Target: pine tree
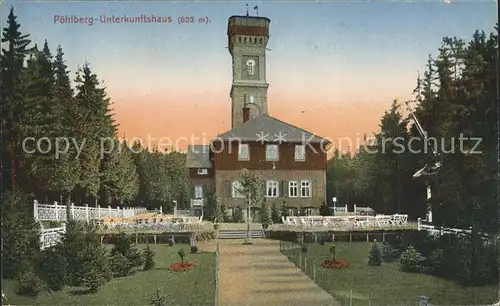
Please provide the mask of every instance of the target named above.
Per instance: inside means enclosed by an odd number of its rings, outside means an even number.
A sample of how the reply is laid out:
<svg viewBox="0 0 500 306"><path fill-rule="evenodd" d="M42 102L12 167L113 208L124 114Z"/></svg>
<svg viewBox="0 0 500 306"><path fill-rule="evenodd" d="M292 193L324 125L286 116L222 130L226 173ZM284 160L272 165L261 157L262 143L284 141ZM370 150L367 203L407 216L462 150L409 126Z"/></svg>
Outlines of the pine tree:
<svg viewBox="0 0 500 306"><path fill-rule="evenodd" d="M32 272L35 264L35 260L40 251L39 238L39 227L32 217L27 213L33 205L30 199L25 193L8 193L3 194L2 207L2 257L3 277L7 279L11 279L25 272Z"/></svg>
<svg viewBox="0 0 500 306"><path fill-rule="evenodd" d="M267 224L268 226L271 222L271 219L269 215L269 209L265 199L260 202L262 202L261 205L259 212L262 225L263 224Z"/></svg>
<svg viewBox="0 0 500 306"><path fill-rule="evenodd" d="M273 205L271 208L271 219L273 223L279 223L281 222L281 218L280 213L276 205Z"/></svg>
<svg viewBox="0 0 500 306"><path fill-rule="evenodd" d="M144 264L143 269L144 271L152 269L155 265L154 257L155 255L154 251L151 249L149 245L147 245L144 251Z"/></svg>
<svg viewBox="0 0 500 306"><path fill-rule="evenodd" d="M371 249L369 256L368 264L372 266L380 266L382 263L382 253L380 247L377 243L374 243Z"/></svg>
<svg viewBox="0 0 500 306"><path fill-rule="evenodd" d="M25 135L26 126L24 123L27 119L28 107L25 103L24 98L24 79L25 69L24 62L29 50L28 46L31 42L28 34L23 34L19 31L20 25L17 21L17 17L12 6L10 12L7 18L7 26L3 28L2 39L2 43L6 47L2 48L1 65L1 81L2 91L1 95L2 113L2 133L1 137L2 161L2 176L3 182L2 187L6 188L8 186L13 192L17 192L18 182L18 175L21 175L19 156L23 154L21 143Z"/></svg>

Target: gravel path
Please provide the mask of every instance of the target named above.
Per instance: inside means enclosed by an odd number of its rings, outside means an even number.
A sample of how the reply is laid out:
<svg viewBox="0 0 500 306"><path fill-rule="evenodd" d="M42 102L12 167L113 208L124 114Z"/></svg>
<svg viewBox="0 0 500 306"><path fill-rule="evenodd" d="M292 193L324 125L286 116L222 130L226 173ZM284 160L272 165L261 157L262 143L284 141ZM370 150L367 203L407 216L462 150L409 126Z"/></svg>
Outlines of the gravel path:
<svg viewBox="0 0 500 306"><path fill-rule="evenodd" d="M263 239L253 239L253 245L242 245L243 240L237 239L220 239L219 306L240 305L271 305L275 306L284 305L313 305L318 306L327 305L336 306L340 305L334 298L318 286L283 255L279 252L279 241ZM200 250L215 251L215 241L199 244Z"/></svg>

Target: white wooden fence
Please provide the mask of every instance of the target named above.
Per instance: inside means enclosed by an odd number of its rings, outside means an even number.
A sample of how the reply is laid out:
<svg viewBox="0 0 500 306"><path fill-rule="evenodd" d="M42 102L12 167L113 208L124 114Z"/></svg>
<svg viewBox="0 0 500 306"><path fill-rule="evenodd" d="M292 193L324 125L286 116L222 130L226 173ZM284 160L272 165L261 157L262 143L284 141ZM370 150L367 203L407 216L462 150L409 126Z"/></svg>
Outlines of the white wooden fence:
<svg viewBox="0 0 500 306"><path fill-rule="evenodd" d="M76 206L72 203L70 207L70 211L71 219L85 221L89 222L91 220L106 217L116 218L125 217L132 217L143 214L148 212L146 208L111 208L110 206L106 207L90 207L86 204L85 206ZM67 217L67 205L61 205L56 202L52 204L41 204L34 200L34 217L36 221L66 221Z"/></svg>
<svg viewBox="0 0 500 306"><path fill-rule="evenodd" d="M40 222L39 222L41 226L40 245L42 250L49 247L54 246L61 241L61 235L63 235L66 231L66 224L63 223L61 227L53 228L47 228L49 229L44 228L42 223Z"/></svg>
<svg viewBox="0 0 500 306"><path fill-rule="evenodd" d="M426 224L422 224L422 219L418 217L417 230L419 231L423 230L427 231L433 235L437 236L441 236L445 234L462 235L470 235L472 232L472 228L466 229L446 228L442 226L437 226ZM488 241L493 242L500 239L500 235L491 235L482 233L481 236Z"/></svg>
<svg viewBox="0 0 500 306"><path fill-rule="evenodd" d="M353 213L369 212L374 210L373 209L369 207L358 207L355 203L354 206ZM348 205L344 205L346 206L335 206L334 208L334 212L340 212L345 213L349 212L348 207Z"/></svg>

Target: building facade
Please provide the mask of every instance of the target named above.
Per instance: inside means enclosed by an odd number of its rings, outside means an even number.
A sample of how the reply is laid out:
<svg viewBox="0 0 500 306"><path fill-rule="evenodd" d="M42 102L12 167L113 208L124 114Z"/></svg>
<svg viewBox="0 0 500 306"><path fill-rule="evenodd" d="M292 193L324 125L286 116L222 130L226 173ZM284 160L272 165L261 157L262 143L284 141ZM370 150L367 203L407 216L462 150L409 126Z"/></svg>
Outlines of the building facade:
<svg viewBox="0 0 500 306"><path fill-rule="evenodd" d="M231 214L236 209L246 208L247 203L239 191L239 179L242 169L254 170L263 180L266 202L269 207L276 206L280 211L284 208L288 209L288 215L317 215L321 206L326 202L326 181L327 151L331 145L330 141L268 115L267 89L269 85L266 79L266 49L269 36L270 19L263 17L241 16L231 16L228 23L229 51L232 57L233 79L230 93L232 104L231 130L219 135L207 146L192 146L188 148L186 165L189 169L192 192L191 205L193 209L200 209L208 204L207 197L214 192Z"/></svg>

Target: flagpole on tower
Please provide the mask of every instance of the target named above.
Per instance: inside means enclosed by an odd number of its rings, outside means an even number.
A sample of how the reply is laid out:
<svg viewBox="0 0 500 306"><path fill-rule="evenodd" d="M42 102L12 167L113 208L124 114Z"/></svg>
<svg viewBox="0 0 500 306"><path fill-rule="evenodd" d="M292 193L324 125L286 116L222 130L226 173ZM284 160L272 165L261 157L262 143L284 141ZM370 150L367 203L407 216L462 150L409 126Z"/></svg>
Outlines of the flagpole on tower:
<svg viewBox="0 0 500 306"><path fill-rule="evenodd" d="M248 18L249 14L249 6L250 5L246 4L246 15Z"/></svg>
<svg viewBox="0 0 500 306"><path fill-rule="evenodd" d="M257 5L253 7L255 8L253 8L256 12L256 13L257 18L259 16L258 11L258 6Z"/></svg>

